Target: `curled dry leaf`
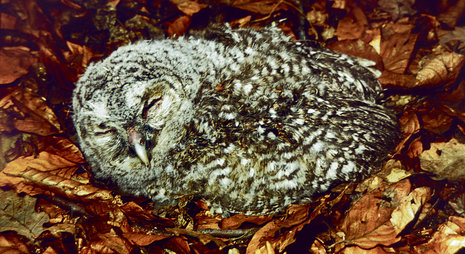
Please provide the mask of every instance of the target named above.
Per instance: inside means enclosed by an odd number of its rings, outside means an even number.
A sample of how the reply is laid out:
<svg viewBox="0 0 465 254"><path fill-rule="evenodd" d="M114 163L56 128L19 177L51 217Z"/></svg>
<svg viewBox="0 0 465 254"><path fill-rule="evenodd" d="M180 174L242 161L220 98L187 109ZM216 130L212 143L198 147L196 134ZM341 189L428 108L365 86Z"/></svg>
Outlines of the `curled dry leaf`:
<svg viewBox="0 0 465 254"><path fill-rule="evenodd" d="M410 193L411 185L407 178L405 180L389 186L383 187L378 190L362 196L351 208L344 218L342 223L339 228L344 235L342 243L346 243L368 249L373 248L379 245L389 246L402 240L397 234L395 229L390 220L392 211L399 205L399 201L405 198ZM341 249L343 246L339 246Z"/></svg>
<svg viewBox="0 0 465 254"><path fill-rule="evenodd" d="M9 191L0 191L0 200L3 200L0 204L0 232L9 231L14 231L28 238L33 241L44 231L43 224L49 221L49 216L43 212L36 212L35 209L36 199L27 195L22 197L18 196L13 190Z"/></svg>
<svg viewBox="0 0 465 254"><path fill-rule="evenodd" d="M196 13L205 8L209 5L205 4L202 4L194 1L186 0L170 0L171 2L175 4L180 11L189 16L191 16Z"/></svg>
<svg viewBox="0 0 465 254"><path fill-rule="evenodd" d="M420 70L418 72L416 76L416 82L414 85L415 87L420 86L432 86L447 82L456 80L462 69L465 64L465 56L454 52L439 52L441 53L432 56L430 55L425 59Z"/></svg>
<svg viewBox="0 0 465 254"><path fill-rule="evenodd" d="M460 253L460 250L463 250L463 246L465 246L465 218L462 217L450 216L447 222L441 225L430 240L425 244L420 245L413 248L419 253L431 254L436 253L447 254Z"/></svg>
<svg viewBox="0 0 465 254"><path fill-rule="evenodd" d="M67 41L66 43L70 51L64 52L64 56L69 66L73 67L76 73L83 73L93 57L94 57L94 54L90 48L86 46L81 45Z"/></svg>
<svg viewBox="0 0 465 254"><path fill-rule="evenodd" d="M5 48L0 48L0 84L8 84L12 82L26 74L31 66L36 63L38 58L36 54L25 47L17 46L19 47Z"/></svg>
<svg viewBox="0 0 465 254"><path fill-rule="evenodd" d="M403 114L399 119L399 123L402 131L403 137L402 141L398 144L395 150L396 154L401 152L407 142L412 136L420 131L421 127L417 114L414 112L405 111Z"/></svg>
<svg viewBox="0 0 465 254"><path fill-rule="evenodd" d="M443 143L432 143L430 149L425 151L419 155L420 163L422 170L435 174L433 178L440 180L446 179L452 181L461 181L465 180L465 172L463 168L465 164L465 144L460 143L455 139L451 139L450 141Z"/></svg>
<svg viewBox="0 0 465 254"><path fill-rule="evenodd" d="M309 205L291 205L288 210L288 215L283 221L281 218L277 218L269 222L255 233L247 247L246 253L255 253L258 251L264 251L268 250L267 244L271 244L272 248L280 253L282 253L286 247L295 241L295 234L303 228L303 226L310 222L308 219L309 211Z"/></svg>
<svg viewBox="0 0 465 254"><path fill-rule="evenodd" d="M395 208L391 215L390 221L396 232L398 234L402 232L408 224L415 220L425 203L430 200L431 196L431 189L427 187L421 187L415 189L406 197L400 202L399 206Z"/></svg>
<svg viewBox="0 0 465 254"><path fill-rule="evenodd" d="M202 210L202 211L196 214L194 220L196 223L196 228L197 230L202 229L220 229L220 224L222 220L221 216L216 215L212 215L208 210Z"/></svg>
<svg viewBox="0 0 465 254"><path fill-rule="evenodd" d="M280 10L286 10L289 8L288 7L285 3L285 1L279 0L235 0L229 3L232 7L233 7L252 12L253 13L268 15ZM228 2L230 1L225 1Z"/></svg>
<svg viewBox="0 0 465 254"><path fill-rule="evenodd" d="M23 192L29 195L45 194L49 191L58 193L72 199L103 200L114 200L110 191L100 189L91 185L72 180L72 176L79 166L84 161L78 149L69 141L63 138L50 138L49 140L54 141L55 147L50 143L41 145L45 148L35 156L22 156L7 164L5 168L0 174L0 187L4 186L8 186L16 190L18 193ZM57 151L57 148L67 149Z"/></svg>
<svg viewBox="0 0 465 254"><path fill-rule="evenodd" d="M42 136L46 136L60 133L61 129L60 124L56 116L52 110L42 98L36 95L28 89L16 88L0 100L0 110L6 111L8 118L4 119L0 119L1 122L6 121L0 125L8 125L20 131L25 132L34 133Z"/></svg>
<svg viewBox="0 0 465 254"><path fill-rule="evenodd" d="M407 171L404 165L402 165L401 161L392 159L387 162L386 163L384 167L382 172L386 172L385 179L390 183L395 183L400 181L410 176L412 174L411 173Z"/></svg>
<svg viewBox="0 0 465 254"><path fill-rule="evenodd" d="M249 216L241 214L237 214L227 218L223 219L221 222L221 228L224 229L236 229L240 227L243 223L252 223L257 225L261 225L271 220L273 216Z"/></svg>

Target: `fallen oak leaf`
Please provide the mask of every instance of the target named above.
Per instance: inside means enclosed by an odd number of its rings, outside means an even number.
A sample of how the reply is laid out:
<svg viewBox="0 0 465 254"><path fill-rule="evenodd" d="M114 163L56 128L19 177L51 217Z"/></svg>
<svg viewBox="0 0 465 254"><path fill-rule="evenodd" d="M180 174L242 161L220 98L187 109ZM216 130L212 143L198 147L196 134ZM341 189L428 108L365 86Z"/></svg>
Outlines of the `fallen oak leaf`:
<svg viewBox="0 0 465 254"><path fill-rule="evenodd" d="M11 191L0 191L0 200L3 200L0 204L0 232L9 231L14 231L21 235L22 235L33 241L45 230L43 224L49 221L49 216L43 212L36 212L35 209L36 199L27 195L22 197L18 196L14 191L10 190Z"/></svg>

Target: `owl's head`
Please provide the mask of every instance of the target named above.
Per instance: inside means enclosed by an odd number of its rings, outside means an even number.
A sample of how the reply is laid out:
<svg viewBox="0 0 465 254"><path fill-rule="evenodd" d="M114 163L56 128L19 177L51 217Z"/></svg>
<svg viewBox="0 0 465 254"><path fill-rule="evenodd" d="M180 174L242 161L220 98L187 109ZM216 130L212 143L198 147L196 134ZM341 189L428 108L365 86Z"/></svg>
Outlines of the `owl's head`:
<svg viewBox="0 0 465 254"><path fill-rule="evenodd" d="M91 165L96 176L101 179L110 180L120 186L127 186L128 191L133 184L126 184L134 181L134 177L147 181L154 178L159 173L156 169L161 168L159 158L164 158L171 148L176 146L182 134L184 125L192 118L193 107L191 98L179 76L170 68L176 63L156 54L157 46L147 43L141 43L120 48L103 61L90 65L78 82L73 96L74 120L81 147Z"/></svg>

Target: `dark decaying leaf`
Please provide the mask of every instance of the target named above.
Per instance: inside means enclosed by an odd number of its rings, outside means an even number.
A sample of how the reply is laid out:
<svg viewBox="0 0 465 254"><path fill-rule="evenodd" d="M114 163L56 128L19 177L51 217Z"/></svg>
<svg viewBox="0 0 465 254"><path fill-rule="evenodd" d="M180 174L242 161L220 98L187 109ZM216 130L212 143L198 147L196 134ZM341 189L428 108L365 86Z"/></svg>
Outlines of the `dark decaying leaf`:
<svg viewBox="0 0 465 254"><path fill-rule="evenodd" d="M49 221L49 216L43 212L36 212L35 209L36 199L29 196L20 197L13 191L2 191L0 194L0 200L3 200L0 204L0 232L13 231L28 238L33 241L45 230L43 224Z"/></svg>
<svg viewBox="0 0 465 254"><path fill-rule="evenodd" d="M37 62L37 52L33 52L29 49L24 47L19 46L12 48L0 48L0 84L7 84L11 83L26 74L29 70L33 64Z"/></svg>
<svg viewBox="0 0 465 254"><path fill-rule="evenodd" d="M36 95L28 89L23 89L17 88L9 91L9 94L0 99L0 110L4 111L9 116L6 118L0 119L1 124L7 126L12 129L16 129L19 131L34 133L42 136L46 136L61 133L61 126L55 114L50 107L49 107L44 99Z"/></svg>

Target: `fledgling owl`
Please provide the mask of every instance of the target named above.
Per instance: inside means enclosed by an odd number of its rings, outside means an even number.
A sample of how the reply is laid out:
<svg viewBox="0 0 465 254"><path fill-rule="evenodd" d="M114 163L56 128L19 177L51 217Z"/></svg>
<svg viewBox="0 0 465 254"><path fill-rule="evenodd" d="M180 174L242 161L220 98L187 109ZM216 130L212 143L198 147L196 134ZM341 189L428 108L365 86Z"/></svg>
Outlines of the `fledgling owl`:
<svg viewBox="0 0 465 254"><path fill-rule="evenodd" d="M113 183L125 194L149 197L159 206L174 205L181 197L195 197L205 199L213 211L227 216L231 212L252 215L277 213L290 204L310 202L314 195L326 191L337 182L358 181L380 169L382 163L395 146L398 138L397 123L392 111L376 103L380 86L373 71L367 68L372 62L318 48L313 48L292 40L274 26L260 30L246 29L234 30L227 26L213 28L189 37L138 42L118 49L103 61L90 65L78 82L73 96L74 120L81 147L97 179Z"/></svg>

